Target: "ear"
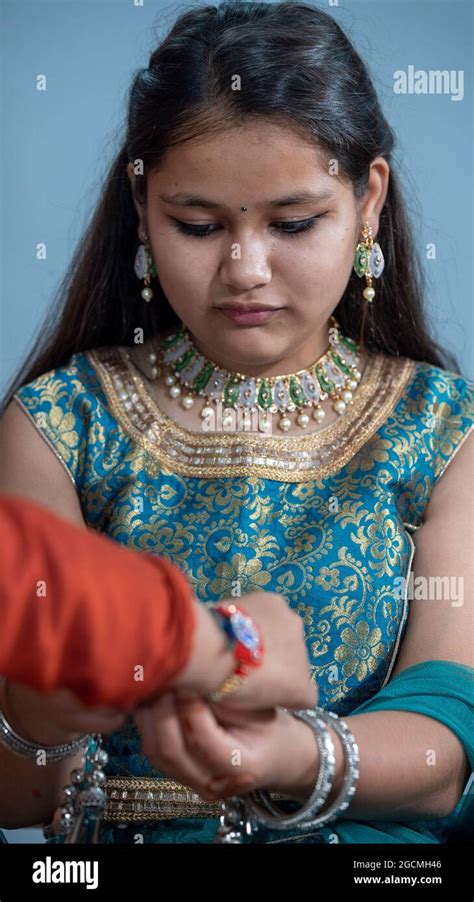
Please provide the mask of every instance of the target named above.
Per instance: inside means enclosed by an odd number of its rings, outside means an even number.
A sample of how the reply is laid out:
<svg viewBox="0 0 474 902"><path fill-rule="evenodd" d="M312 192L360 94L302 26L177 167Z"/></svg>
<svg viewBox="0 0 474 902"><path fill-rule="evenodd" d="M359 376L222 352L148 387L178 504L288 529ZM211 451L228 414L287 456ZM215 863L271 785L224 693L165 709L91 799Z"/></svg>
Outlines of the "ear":
<svg viewBox="0 0 474 902"><path fill-rule="evenodd" d="M368 185L365 193L360 202L359 213L361 223L367 222L371 225L374 238L376 237L379 227L380 215L385 202L388 190L390 171L389 163L382 157L376 157L370 165Z"/></svg>
<svg viewBox="0 0 474 902"><path fill-rule="evenodd" d="M129 162L127 165L127 174L131 184L132 194L133 201L139 218L138 232L140 238L140 232L148 232L147 226L145 205L139 201L136 195L136 175L135 175L133 163Z"/></svg>

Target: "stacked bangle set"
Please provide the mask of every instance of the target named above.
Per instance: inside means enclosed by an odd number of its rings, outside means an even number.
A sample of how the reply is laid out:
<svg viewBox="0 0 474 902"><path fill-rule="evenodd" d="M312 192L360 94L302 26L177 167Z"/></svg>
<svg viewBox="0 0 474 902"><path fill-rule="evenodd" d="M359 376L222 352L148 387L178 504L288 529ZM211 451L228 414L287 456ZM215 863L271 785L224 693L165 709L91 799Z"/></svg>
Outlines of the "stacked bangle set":
<svg viewBox="0 0 474 902"><path fill-rule="evenodd" d="M307 723L313 731L319 748L320 758L320 766L315 786L309 798L299 810L291 814L282 813L268 793L258 790L249 794L245 799L248 810L255 820L266 826L284 830L296 827L306 830L314 830L337 819L348 807L355 792L359 773L359 756L358 747L353 736L346 723L335 714L318 707L291 712L293 716ZM326 809L322 810L332 788L336 762L333 744L328 727L330 724L340 738L344 750L345 760L345 771L342 786L337 796Z"/></svg>

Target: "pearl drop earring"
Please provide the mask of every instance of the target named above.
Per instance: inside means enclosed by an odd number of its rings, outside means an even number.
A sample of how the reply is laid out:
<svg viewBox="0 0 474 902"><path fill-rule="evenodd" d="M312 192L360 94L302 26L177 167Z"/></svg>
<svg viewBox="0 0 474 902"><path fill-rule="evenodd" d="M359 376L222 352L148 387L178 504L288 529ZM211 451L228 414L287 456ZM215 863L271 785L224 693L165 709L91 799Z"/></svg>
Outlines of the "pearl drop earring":
<svg viewBox="0 0 474 902"><path fill-rule="evenodd" d="M144 243L139 245L135 258L134 265L134 271L138 278L144 280L145 286L142 290L141 296L147 303L153 298L153 292L150 286L151 277L156 275L156 268L149 249L147 233L140 233L140 238Z"/></svg>

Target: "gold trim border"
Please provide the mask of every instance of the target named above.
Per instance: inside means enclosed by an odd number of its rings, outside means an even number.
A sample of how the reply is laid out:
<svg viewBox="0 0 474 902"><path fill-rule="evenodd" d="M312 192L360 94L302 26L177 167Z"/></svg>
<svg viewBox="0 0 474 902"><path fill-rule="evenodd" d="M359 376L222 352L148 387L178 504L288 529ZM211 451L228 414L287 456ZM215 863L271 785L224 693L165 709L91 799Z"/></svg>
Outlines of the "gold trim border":
<svg viewBox="0 0 474 902"><path fill-rule="evenodd" d="M403 608L398 627L397 634L390 661L386 675L381 685L380 689L384 688L388 682L397 659L402 635L404 628L406 624L409 612L408 594L409 582L409 578L416 551L416 545L410 533L407 529L405 523L403 523L405 533L410 546L410 555L406 570L405 581L405 589L403 601Z"/></svg>
<svg viewBox="0 0 474 902"><path fill-rule="evenodd" d="M13 398L30 420L39 434L54 454L65 470L76 491L77 491L77 486L74 478L66 463L42 428L39 426L34 417L19 396L14 393Z"/></svg>
<svg viewBox="0 0 474 902"><path fill-rule="evenodd" d="M376 431L395 407L405 387L415 372L416 362L408 358L391 357L381 354L370 356L353 402L343 416L322 430L307 435L278 437L254 433L200 433L186 429L168 417L149 393L137 367L129 356L126 347L98 349L86 352L90 362L97 374L113 413L125 433L131 437L159 463L161 468L178 475L213 478L235 476L264 477L282 482L299 483L331 475L343 467ZM149 422L153 422L156 441L151 441L142 429L138 427L124 409L112 377L113 369L132 380ZM243 445L245 440L245 454L255 458L251 463L205 464L179 459L180 448L189 448L198 457L214 449L223 448L229 451ZM291 469L284 466L284 461L278 462L279 451L283 451L291 461L291 451L298 458L320 449L331 458L327 463ZM167 453L165 445L170 445L176 455ZM276 462L272 465L263 462L270 457Z"/></svg>
<svg viewBox="0 0 474 902"><path fill-rule="evenodd" d="M203 800L189 787L172 780L156 777L110 777L106 779L105 790L107 797L107 807L103 818L103 822L130 823L164 820L172 818L219 818L221 811L221 803ZM269 793L274 800L281 800L289 797L278 793Z"/></svg>
<svg viewBox="0 0 474 902"><path fill-rule="evenodd" d="M474 430L474 424L471 424L449 457L444 461L441 469L433 481L432 486L432 490L446 470L446 469L451 462L457 454L463 445L470 435Z"/></svg>

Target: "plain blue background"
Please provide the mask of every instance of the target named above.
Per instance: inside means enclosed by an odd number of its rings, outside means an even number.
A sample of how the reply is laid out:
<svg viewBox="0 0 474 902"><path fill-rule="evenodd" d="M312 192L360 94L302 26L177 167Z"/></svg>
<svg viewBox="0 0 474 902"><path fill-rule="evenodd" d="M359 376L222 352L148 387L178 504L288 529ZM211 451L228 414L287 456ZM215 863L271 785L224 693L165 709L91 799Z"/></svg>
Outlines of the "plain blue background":
<svg viewBox="0 0 474 902"><path fill-rule="evenodd" d="M145 0L142 8L127 0L4 0L2 7L3 100L1 265L1 393L32 345L32 341L95 202L106 165L112 159L120 139L126 93L135 69L148 65L148 55L179 14L195 4ZM436 339L456 352L465 376L473 377L472 339L472 301L473 297L472 240L472 0L340 0L338 7L321 1L314 4L330 12L349 34L362 56L367 60L387 116L398 137L397 161L401 164L415 216L416 239L423 252L428 242L437 244L437 260L425 263L428 276L427 306ZM448 95L396 95L393 90L393 72L411 65L423 70L464 70L464 100L455 103ZM36 243L47 243L47 261L36 261ZM47 74L48 91L36 91L36 75ZM26 831L16 831L19 838L34 837Z"/></svg>

